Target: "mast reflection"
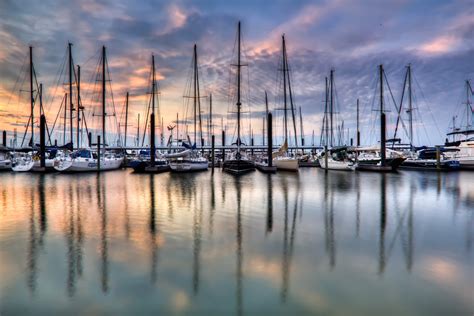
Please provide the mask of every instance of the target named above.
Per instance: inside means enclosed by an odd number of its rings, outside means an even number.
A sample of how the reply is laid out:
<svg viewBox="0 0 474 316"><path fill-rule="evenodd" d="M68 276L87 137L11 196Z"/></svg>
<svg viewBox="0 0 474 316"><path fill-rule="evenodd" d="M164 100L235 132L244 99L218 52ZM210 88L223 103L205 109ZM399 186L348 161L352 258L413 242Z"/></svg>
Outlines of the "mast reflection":
<svg viewBox="0 0 474 316"><path fill-rule="evenodd" d="M96 182L97 190L97 199L98 205L101 215L101 245L100 249L101 253L101 286L102 292L107 293L109 289L109 284L108 277L109 279L108 262L108 249L107 226L107 216L106 197L106 193L103 181L104 181L99 172L96 177L97 183Z"/></svg>
<svg viewBox="0 0 474 316"><path fill-rule="evenodd" d="M40 212L40 242L41 246L43 243L43 239L47 229L47 218L45 188L45 184L44 186L45 179L44 174L40 174L39 177L38 190L39 194Z"/></svg>
<svg viewBox="0 0 474 316"><path fill-rule="evenodd" d="M209 216L209 231L211 236L213 235L214 225L214 218L216 206L215 184L214 175L214 170L212 170L211 179L211 208Z"/></svg>
<svg viewBox="0 0 474 316"><path fill-rule="evenodd" d="M151 239L150 243L151 247L151 280L152 284L155 284L157 279L157 269L158 251L156 241L157 236L156 221L155 198L155 194L154 175L150 173L149 177L150 183L149 182L150 198L150 209L149 230Z"/></svg>
<svg viewBox="0 0 474 316"><path fill-rule="evenodd" d="M293 248L295 236L296 226L296 222L298 206L298 195L295 196L292 217L291 230L290 235L288 241L288 210L289 206L288 193L288 184L285 178L282 186L283 190L284 202L285 206L284 221L284 230L283 247L282 270L282 286L281 293L280 297L282 302L286 302L288 295L289 289L290 275L291 263L293 252Z"/></svg>
<svg viewBox="0 0 474 316"><path fill-rule="evenodd" d="M386 262L385 253L385 241L386 219L386 175L381 173L380 189L381 193L380 206L380 230L379 235L380 233L379 240L379 262L378 273L383 274L385 267Z"/></svg>
<svg viewBox="0 0 474 316"><path fill-rule="evenodd" d="M30 210L29 227L29 236L27 256L27 285L29 290L31 294L34 294L36 289L37 275L37 267L38 245L37 230L35 220L35 193L33 188L30 193L31 206Z"/></svg>
<svg viewBox="0 0 474 316"><path fill-rule="evenodd" d="M199 199L201 203L199 206L195 205L194 207L193 222L193 294L196 296L199 290L200 274L200 263L201 241L201 237L202 211L203 207L202 202L203 199ZM192 193L192 199L196 204L197 202L196 185L193 186L194 189Z"/></svg>
<svg viewBox="0 0 474 316"><path fill-rule="evenodd" d="M74 204L73 195L72 182L69 182L68 189L68 196L69 208L68 213L66 238L67 252L67 269L68 273L67 278L67 292L69 297L73 296L75 292L75 274L76 270L75 255L75 244L74 239L75 235L74 226Z"/></svg>
<svg viewBox="0 0 474 316"><path fill-rule="evenodd" d="M329 256L329 263L332 270L336 266L336 243L335 239L334 218L334 190L329 190L329 175L325 171L324 176L324 199L325 205L324 210L325 239L326 251Z"/></svg>
<svg viewBox="0 0 474 316"><path fill-rule="evenodd" d="M243 281L242 283L243 275L242 267L243 261L242 238L241 208L241 186L240 179L235 179L235 183L237 194L237 218L236 241L237 267L236 276L237 280L236 289L237 313L239 315L243 315L243 292L242 294Z"/></svg>
<svg viewBox="0 0 474 316"><path fill-rule="evenodd" d="M272 232L273 226L273 190L272 192L273 187L271 179L271 175L268 174L267 177L267 214L266 229L266 233L268 233Z"/></svg>
<svg viewBox="0 0 474 316"><path fill-rule="evenodd" d="M361 190L360 185L360 174L358 173L355 174L356 180L357 195L356 204L356 237L358 238L360 234L360 194Z"/></svg>

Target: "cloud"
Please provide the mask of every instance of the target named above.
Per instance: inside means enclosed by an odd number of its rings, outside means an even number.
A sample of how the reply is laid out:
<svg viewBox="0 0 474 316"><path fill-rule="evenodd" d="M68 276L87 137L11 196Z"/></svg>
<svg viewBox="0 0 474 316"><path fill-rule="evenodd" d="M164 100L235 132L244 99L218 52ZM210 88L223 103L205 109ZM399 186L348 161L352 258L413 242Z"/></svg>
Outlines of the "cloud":
<svg viewBox="0 0 474 316"><path fill-rule="evenodd" d="M197 42L200 65L201 95L213 93L214 113L229 119L228 126L232 125L230 112L235 104L235 73L230 69L237 21L242 20L245 59L249 66L244 69L243 93L245 108L251 110L253 131L260 130L265 90L269 95L270 109L281 106L281 88L277 78L280 60L281 34L286 34L295 105L302 108L307 138L313 130L319 135L323 108L324 80L331 67L335 67L340 118L353 133L355 124L353 115L355 100L359 98L367 111L364 115L365 131L370 129L371 113L370 108L376 76L375 67L381 63L385 65L395 99L399 99L405 66L410 62L429 105L443 132L448 124L445 119L453 113L457 104L452 95L462 90L462 82L474 74L472 61L469 57L474 52L472 10L468 3L461 1L455 4L424 4L401 1L385 3L370 0L365 6L344 0L315 2L303 0L296 3L275 2L270 5L258 3L217 3L177 1L171 4L163 1L147 2L131 5L125 0L112 1L106 0L73 2L66 4L48 0L41 4L31 1L21 6L12 1L0 2L0 41L7 43L0 50L0 85L1 89L0 108L4 110L10 94L17 95L20 88L12 89L27 59L28 44L33 44L35 65L39 80L45 84L48 101L52 99L51 94L56 90L57 96L48 107L48 120L52 120L59 108L63 92L62 81L57 89L57 74L60 70L68 41L73 42L74 62L83 66L83 99L91 109L93 104L86 92L93 89L95 67L102 45L106 45L117 112L119 113L127 90L131 95L130 118L141 112L143 121L148 98L148 80L151 54L155 55L160 91L160 107L166 125L174 120L177 111L184 117L183 93L189 73L193 45ZM438 136L428 141L424 135L421 142L438 142L443 138ZM10 120L1 119L0 128L8 128ZM262 18L262 9L272 18ZM377 139L366 136L367 143ZM207 109L207 101L202 108Z"/></svg>

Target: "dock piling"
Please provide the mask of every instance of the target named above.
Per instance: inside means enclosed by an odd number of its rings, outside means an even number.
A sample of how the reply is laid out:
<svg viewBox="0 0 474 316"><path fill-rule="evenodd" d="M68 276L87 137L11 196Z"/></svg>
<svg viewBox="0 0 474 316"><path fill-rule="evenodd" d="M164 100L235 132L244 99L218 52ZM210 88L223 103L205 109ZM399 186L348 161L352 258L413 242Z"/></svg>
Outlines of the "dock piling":
<svg viewBox="0 0 474 316"><path fill-rule="evenodd" d="M211 153L211 165L212 171L214 171L215 163L215 135L212 135L211 140L211 148L212 146Z"/></svg>
<svg viewBox="0 0 474 316"><path fill-rule="evenodd" d="M441 157L440 150L440 146L436 146L436 169L439 170L441 169L440 163Z"/></svg>
<svg viewBox="0 0 474 316"><path fill-rule="evenodd" d="M101 143L101 139L100 135L97 135L97 170L99 173L100 169L100 159Z"/></svg>
<svg viewBox="0 0 474 316"><path fill-rule="evenodd" d="M222 130L222 162L226 161L225 160L225 130Z"/></svg>
<svg viewBox="0 0 474 316"><path fill-rule="evenodd" d="M6 147L7 143L7 135L5 129L2 134L2 143L3 147Z"/></svg>
<svg viewBox="0 0 474 316"><path fill-rule="evenodd" d="M328 147L326 144L324 147L325 157L324 155L325 163L325 170L327 173L328 169Z"/></svg>
<svg viewBox="0 0 474 316"><path fill-rule="evenodd" d="M272 138L273 133L272 130L272 113L270 112L268 112L267 119L267 144L268 144L267 148L268 162L268 166L271 167L272 167L272 149L273 145Z"/></svg>
<svg viewBox="0 0 474 316"><path fill-rule="evenodd" d="M253 150L254 143L254 139L252 136L251 141L251 148L252 146L251 151L251 155L253 158L254 154L254 148Z"/></svg>
<svg viewBox="0 0 474 316"><path fill-rule="evenodd" d="M46 119L44 114L43 113L40 117L40 166L41 168L45 168L45 144L46 140L45 135Z"/></svg>

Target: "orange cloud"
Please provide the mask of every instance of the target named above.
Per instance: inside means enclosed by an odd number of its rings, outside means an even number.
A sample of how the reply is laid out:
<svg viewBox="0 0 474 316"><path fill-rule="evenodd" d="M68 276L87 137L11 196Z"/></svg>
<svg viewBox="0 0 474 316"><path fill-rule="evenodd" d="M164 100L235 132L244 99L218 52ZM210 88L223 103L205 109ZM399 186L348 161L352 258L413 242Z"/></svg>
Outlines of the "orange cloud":
<svg viewBox="0 0 474 316"><path fill-rule="evenodd" d="M442 35L420 46L419 50L424 53L429 54L443 54L455 50L460 43L460 39L455 37L451 35Z"/></svg>

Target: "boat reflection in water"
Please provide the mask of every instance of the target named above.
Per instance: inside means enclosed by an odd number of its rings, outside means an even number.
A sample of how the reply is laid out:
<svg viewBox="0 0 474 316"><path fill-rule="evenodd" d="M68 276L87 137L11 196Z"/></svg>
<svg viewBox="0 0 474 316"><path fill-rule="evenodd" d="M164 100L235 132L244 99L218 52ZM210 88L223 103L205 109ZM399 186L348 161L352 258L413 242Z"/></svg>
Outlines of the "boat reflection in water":
<svg viewBox="0 0 474 316"><path fill-rule="evenodd" d="M472 247L474 219L474 175L470 173L446 173L432 174L405 172L394 174L327 172L317 169L304 169L297 173L267 175L256 172L236 178L217 169L210 173L136 175L123 171L112 173L69 175L17 174L0 178L0 249L1 255L0 314L67 314L81 312L99 314L118 313L213 314L305 314L332 313L357 315L382 314L389 310L393 314L468 314L472 309Z"/></svg>

